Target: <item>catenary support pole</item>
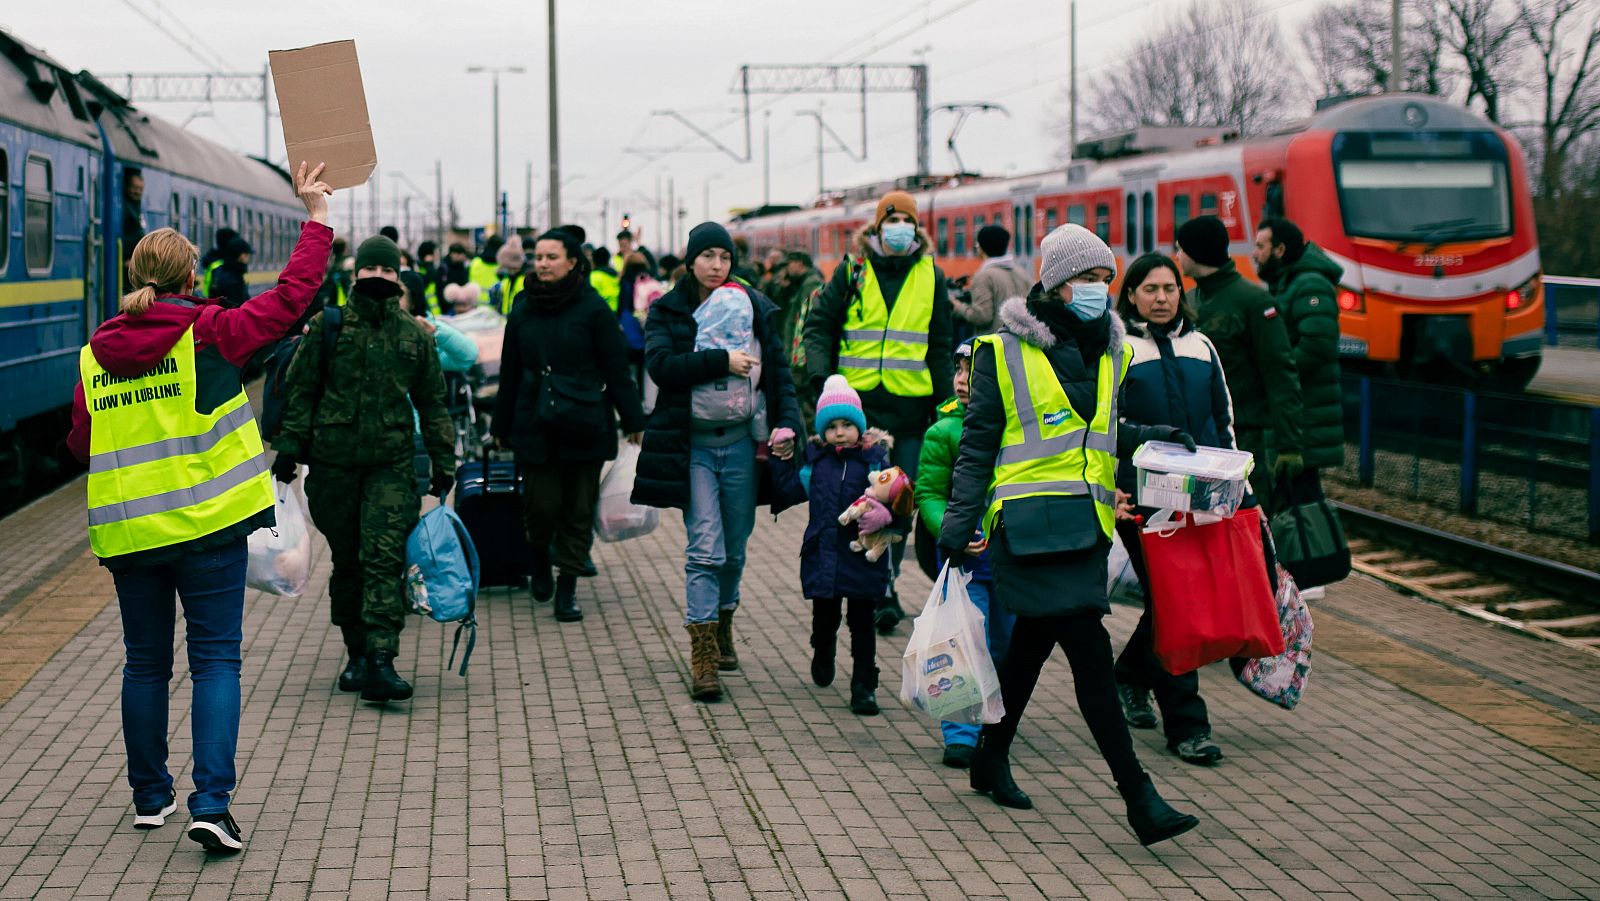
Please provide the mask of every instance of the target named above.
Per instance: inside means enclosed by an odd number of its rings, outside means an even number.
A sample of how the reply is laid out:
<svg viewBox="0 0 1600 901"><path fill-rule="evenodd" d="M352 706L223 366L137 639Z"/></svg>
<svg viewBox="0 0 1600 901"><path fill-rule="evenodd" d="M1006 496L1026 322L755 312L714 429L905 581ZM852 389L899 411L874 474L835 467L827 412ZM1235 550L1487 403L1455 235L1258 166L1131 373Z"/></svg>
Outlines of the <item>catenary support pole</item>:
<svg viewBox="0 0 1600 901"><path fill-rule="evenodd" d="M556 0L548 0L548 82L549 150L549 172L550 220L553 227L561 221L560 204L560 175L559 152L556 19Z"/></svg>

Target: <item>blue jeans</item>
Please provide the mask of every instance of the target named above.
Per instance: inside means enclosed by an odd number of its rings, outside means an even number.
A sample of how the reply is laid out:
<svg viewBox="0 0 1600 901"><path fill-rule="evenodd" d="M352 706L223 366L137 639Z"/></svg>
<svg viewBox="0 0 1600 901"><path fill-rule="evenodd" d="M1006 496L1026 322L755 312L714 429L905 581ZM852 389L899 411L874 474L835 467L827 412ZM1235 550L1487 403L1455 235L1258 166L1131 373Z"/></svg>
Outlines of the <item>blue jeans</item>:
<svg viewBox="0 0 1600 901"><path fill-rule="evenodd" d="M193 695L192 727L193 779L196 789L187 799L190 812L196 815L226 812L236 781L235 756L240 718L240 683L243 601L247 564L247 541L243 536L230 544L186 556L172 563L113 573L123 622L126 657L122 686L122 713L125 744L129 762L129 781L137 808L162 808L174 784L168 769L168 685L172 676L176 594L183 606Z"/></svg>
<svg viewBox="0 0 1600 901"><path fill-rule="evenodd" d="M1016 617L991 604L991 584L974 580L967 585L969 596L974 604L985 614L988 648L997 670L1009 646L1011 633ZM980 725L951 722L940 723L945 745L977 746Z"/></svg>
<svg viewBox="0 0 1600 901"><path fill-rule="evenodd" d="M688 539L686 558L686 622L690 624L716 622L719 610L734 610L739 605L739 586L746 558L746 544L754 526L756 499L755 443L748 437L726 447L692 447L690 451L690 504L684 515Z"/></svg>

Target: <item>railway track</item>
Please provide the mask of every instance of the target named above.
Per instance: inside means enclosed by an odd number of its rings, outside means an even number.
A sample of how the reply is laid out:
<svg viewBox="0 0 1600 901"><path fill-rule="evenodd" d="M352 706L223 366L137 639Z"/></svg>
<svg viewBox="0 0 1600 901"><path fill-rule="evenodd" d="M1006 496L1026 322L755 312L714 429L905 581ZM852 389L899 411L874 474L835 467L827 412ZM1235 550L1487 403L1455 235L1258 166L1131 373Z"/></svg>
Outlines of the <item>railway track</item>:
<svg viewBox="0 0 1600 901"><path fill-rule="evenodd" d="M1335 501L1349 536L1353 568L1408 593L1508 629L1600 654L1600 573L1506 549Z"/></svg>

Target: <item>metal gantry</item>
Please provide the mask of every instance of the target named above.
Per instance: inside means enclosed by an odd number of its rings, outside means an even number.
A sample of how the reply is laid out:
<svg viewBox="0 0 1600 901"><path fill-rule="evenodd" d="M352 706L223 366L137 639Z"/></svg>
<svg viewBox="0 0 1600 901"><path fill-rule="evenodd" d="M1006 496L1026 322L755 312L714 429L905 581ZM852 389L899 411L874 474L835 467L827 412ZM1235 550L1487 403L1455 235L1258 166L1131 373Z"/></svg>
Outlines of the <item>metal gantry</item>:
<svg viewBox="0 0 1600 901"><path fill-rule="evenodd" d="M270 159L271 133L271 106L270 69L265 65L260 73L121 73L99 76L104 85L121 87L124 97L130 102L237 102L260 103L263 111L263 159Z"/></svg>

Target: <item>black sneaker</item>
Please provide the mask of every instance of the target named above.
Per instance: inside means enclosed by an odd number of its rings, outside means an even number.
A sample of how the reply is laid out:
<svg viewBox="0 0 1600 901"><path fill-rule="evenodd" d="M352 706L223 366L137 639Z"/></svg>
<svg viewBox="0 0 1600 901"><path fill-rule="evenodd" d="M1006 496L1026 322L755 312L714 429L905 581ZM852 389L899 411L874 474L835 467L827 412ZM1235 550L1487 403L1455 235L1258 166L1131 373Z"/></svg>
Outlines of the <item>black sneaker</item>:
<svg viewBox="0 0 1600 901"><path fill-rule="evenodd" d="M976 748L971 745L957 744L945 745L942 761L944 766L959 769L966 769L970 767Z"/></svg>
<svg viewBox="0 0 1600 901"><path fill-rule="evenodd" d="M148 809L136 807L133 824L136 829L154 829L163 826L166 817L174 813L177 808L175 791L169 789L169 795L164 805L157 808Z"/></svg>
<svg viewBox="0 0 1600 901"><path fill-rule="evenodd" d="M229 854L236 853L244 848L241 831L229 812L195 815L187 831L188 837L201 845L210 853Z"/></svg>
<svg viewBox="0 0 1600 901"><path fill-rule="evenodd" d="M1150 702L1150 692L1145 688L1118 682L1116 685L1118 694L1127 724L1132 729L1154 729L1157 725L1157 719Z"/></svg>
<svg viewBox="0 0 1600 901"><path fill-rule="evenodd" d="M876 630L880 635L886 636L894 632L899 623L905 618L905 613L899 602L897 594L892 594L881 601L874 614L873 623Z"/></svg>
<svg viewBox="0 0 1600 901"><path fill-rule="evenodd" d="M1188 763L1204 766L1214 766L1223 759L1223 751L1212 739L1208 732L1202 732L1169 746L1180 759Z"/></svg>

